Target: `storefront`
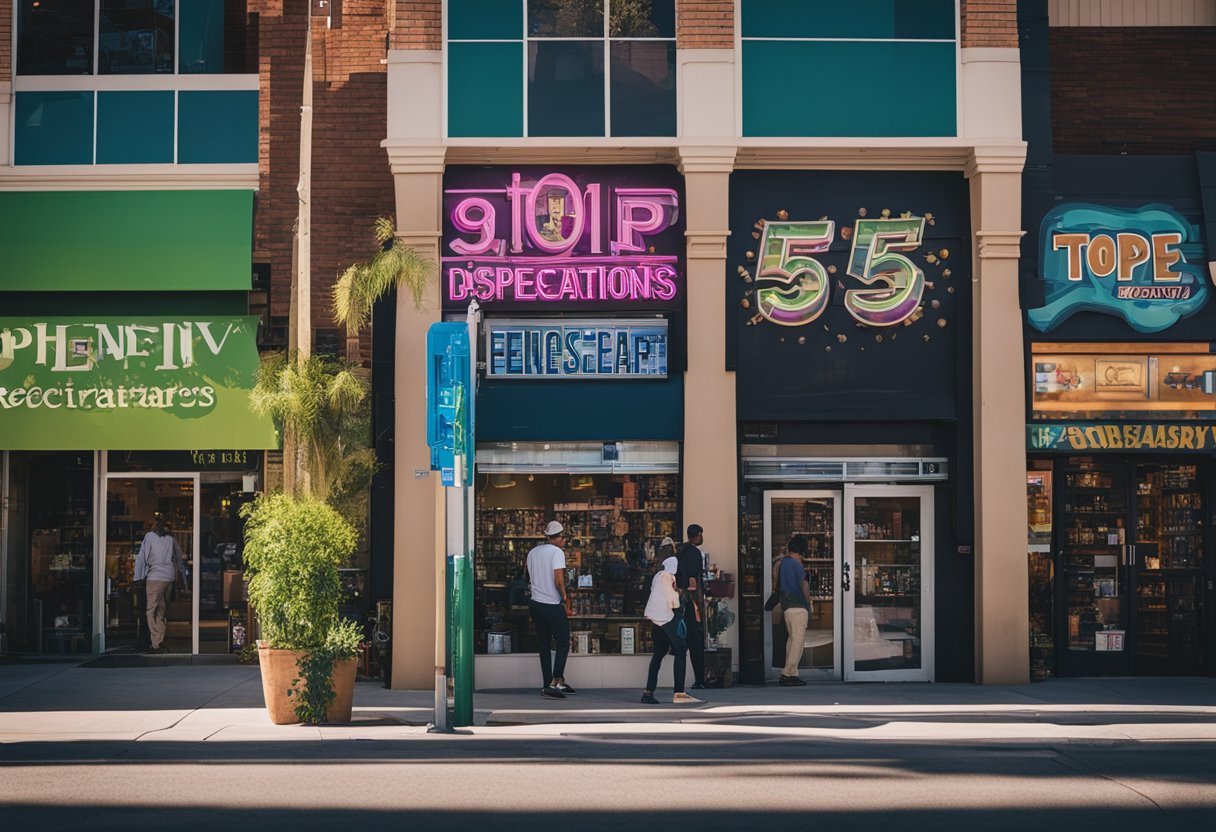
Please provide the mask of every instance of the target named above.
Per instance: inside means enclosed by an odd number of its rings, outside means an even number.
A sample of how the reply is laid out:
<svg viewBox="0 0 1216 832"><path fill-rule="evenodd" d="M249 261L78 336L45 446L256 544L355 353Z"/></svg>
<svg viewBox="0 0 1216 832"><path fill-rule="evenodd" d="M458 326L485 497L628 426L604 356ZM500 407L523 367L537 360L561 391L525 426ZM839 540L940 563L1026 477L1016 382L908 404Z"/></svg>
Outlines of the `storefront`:
<svg viewBox="0 0 1216 832"><path fill-rule="evenodd" d="M963 176L943 173L737 171L732 175L728 334L728 356L736 373L740 474L740 682L757 684L776 679L786 659L786 634L780 610L764 611L774 564L793 535L804 535L811 546L805 565L812 592L812 611L800 663L802 677L809 680L970 681L973 677L973 611L970 340L971 271L968 190Z"/></svg>
<svg viewBox="0 0 1216 832"><path fill-rule="evenodd" d="M1216 446L1216 321L1205 227L1216 221L1216 206L1202 204L1194 158L1055 158L1055 192L1027 199L1039 212L1038 233L1028 241L1023 280L1027 324L1028 488L1032 673L1035 677L1109 675L1196 675L1212 672L1213 536L1211 532Z"/></svg>
<svg viewBox="0 0 1216 832"><path fill-rule="evenodd" d="M672 167L448 168L444 177L443 303L445 314L461 320L473 299L483 312L480 349L484 367L477 400L474 558L476 683L479 688L538 686L537 639L527 611L526 558L548 520L556 519L567 528L566 554L572 636L568 676L577 687L631 686L644 679L651 629L641 614L657 564L655 550L664 536L679 538L684 349L684 243L681 178Z"/></svg>

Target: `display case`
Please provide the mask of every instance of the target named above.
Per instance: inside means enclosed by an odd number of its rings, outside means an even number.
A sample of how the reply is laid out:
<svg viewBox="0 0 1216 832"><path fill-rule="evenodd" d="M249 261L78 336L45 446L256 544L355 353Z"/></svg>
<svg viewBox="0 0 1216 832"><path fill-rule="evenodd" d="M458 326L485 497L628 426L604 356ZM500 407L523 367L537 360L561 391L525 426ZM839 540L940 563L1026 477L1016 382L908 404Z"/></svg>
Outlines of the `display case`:
<svg viewBox="0 0 1216 832"><path fill-rule="evenodd" d="M1127 476L1121 469L1065 472L1062 498L1063 606L1067 629L1066 640L1068 650L1074 652L1119 652L1125 649L1125 629L1123 595L1125 575L1122 564L1127 536L1126 520L1128 516Z"/></svg>
<svg viewBox="0 0 1216 832"><path fill-rule="evenodd" d="M922 569L921 504L917 497L857 497L852 504L852 548L854 565L853 586L854 608L853 647L855 668L860 671L898 670L921 667L922 637Z"/></svg>
<svg viewBox="0 0 1216 832"><path fill-rule="evenodd" d="M1028 601L1031 679L1042 680L1055 675L1055 646L1054 561L1051 549L1052 525L1052 470L1040 468L1027 471L1027 509Z"/></svg>

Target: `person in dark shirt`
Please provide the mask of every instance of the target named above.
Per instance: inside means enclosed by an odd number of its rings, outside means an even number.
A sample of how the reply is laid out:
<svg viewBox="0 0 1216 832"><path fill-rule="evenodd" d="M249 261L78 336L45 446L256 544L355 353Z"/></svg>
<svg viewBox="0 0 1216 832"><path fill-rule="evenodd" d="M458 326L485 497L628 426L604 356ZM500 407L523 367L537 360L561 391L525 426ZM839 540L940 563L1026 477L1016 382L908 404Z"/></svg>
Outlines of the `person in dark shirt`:
<svg viewBox="0 0 1216 832"><path fill-rule="evenodd" d="M684 596L683 615L687 632L686 643L694 674L692 689L704 689L704 663L703 589L702 585L704 568L702 552L699 547L704 543L704 530L699 524L690 524L687 529L687 538L678 555L678 567L675 582Z"/></svg>

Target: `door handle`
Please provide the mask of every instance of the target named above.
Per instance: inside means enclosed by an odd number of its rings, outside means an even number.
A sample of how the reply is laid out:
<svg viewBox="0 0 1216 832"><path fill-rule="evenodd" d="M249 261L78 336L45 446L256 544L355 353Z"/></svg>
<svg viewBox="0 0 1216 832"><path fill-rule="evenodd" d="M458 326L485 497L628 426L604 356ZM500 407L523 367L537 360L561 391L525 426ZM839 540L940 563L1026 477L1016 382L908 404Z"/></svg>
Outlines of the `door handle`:
<svg viewBox="0 0 1216 832"><path fill-rule="evenodd" d="M851 567L847 562L842 565L842 590L847 592L851 590Z"/></svg>

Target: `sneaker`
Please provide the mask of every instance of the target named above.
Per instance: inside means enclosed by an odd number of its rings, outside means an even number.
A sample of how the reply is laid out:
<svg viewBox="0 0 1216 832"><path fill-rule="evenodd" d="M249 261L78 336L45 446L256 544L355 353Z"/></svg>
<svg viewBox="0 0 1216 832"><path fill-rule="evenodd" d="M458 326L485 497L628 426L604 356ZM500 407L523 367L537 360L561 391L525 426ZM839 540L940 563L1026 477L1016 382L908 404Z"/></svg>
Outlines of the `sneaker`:
<svg viewBox="0 0 1216 832"><path fill-rule="evenodd" d="M654 705L659 703L652 693L648 692L644 692L641 697L641 704L647 704Z"/></svg>
<svg viewBox="0 0 1216 832"><path fill-rule="evenodd" d="M796 676L782 676L779 683L784 686L804 686L808 683Z"/></svg>
<svg viewBox="0 0 1216 832"><path fill-rule="evenodd" d="M706 685L701 682L695 682L691 687L691 689L696 690L702 690L706 689Z"/></svg>
<svg viewBox="0 0 1216 832"><path fill-rule="evenodd" d="M578 692L565 682L563 682L552 686L566 696L574 695Z"/></svg>
<svg viewBox="0 0 1216 832"><path fill-rule="evenodd" d="M705 700L698 699L686 693L675 693L673 697L673 704L703 704Z"/></svg>
<svg viewBox="0 0 1216 832"><path fill-rule="evenodd" d="M542 689L541 694L544 697L550 699L564 699L566 698L565 694L556 687L547 686Z"/></svg>

